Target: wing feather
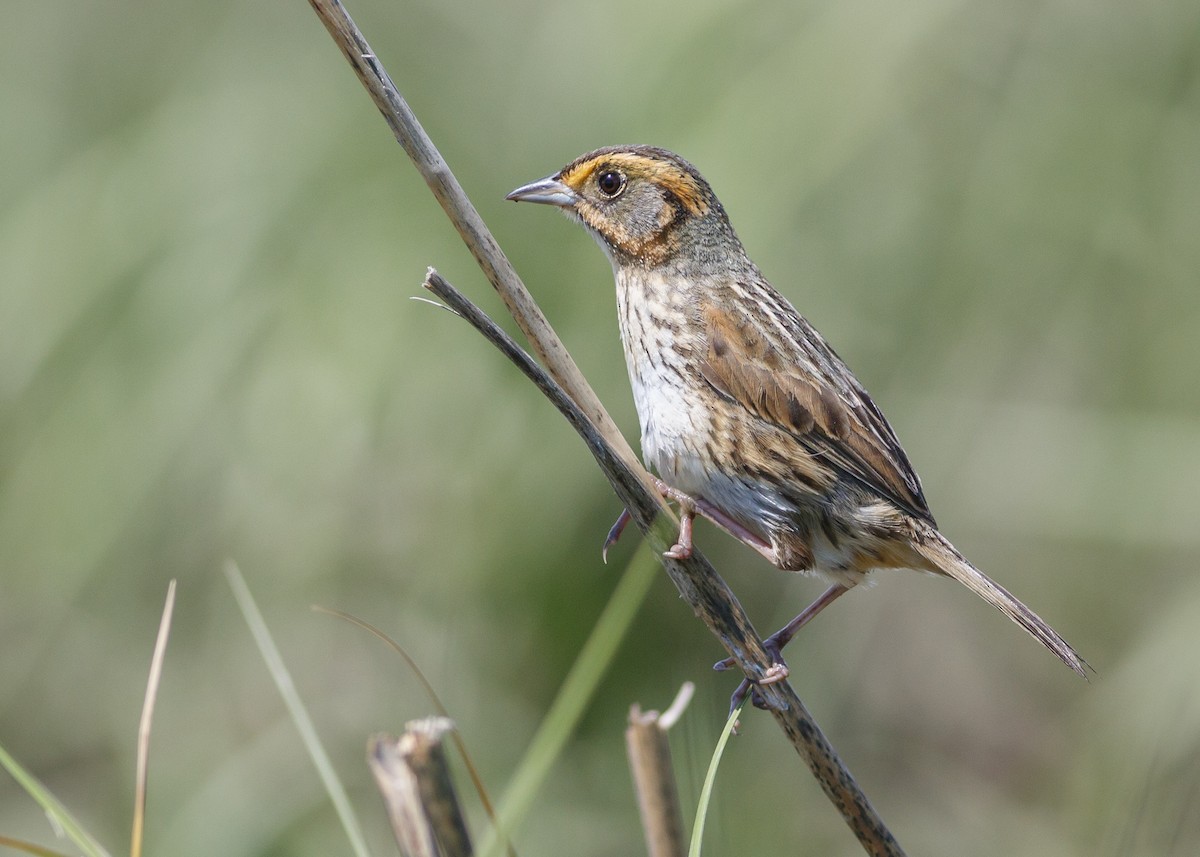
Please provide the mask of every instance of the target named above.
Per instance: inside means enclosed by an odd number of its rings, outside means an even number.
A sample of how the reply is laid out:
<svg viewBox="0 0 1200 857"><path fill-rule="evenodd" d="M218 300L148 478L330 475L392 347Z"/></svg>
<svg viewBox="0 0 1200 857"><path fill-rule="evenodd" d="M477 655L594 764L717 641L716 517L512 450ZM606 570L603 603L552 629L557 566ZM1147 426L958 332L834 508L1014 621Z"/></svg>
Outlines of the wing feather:
<svg viewBox="0 0 1200 857"><path fill-rule="evenodd" d="M916 518L934 523L917 476L890 425L848 368L822 338L786 300L766 283L739 284L739 290L752 290L757 307L770 313L775 328L764 330L762 324L724 307L745 306L745 301L713 299L700 308L707 335L707 354L700 368L704 379L717 391L763 421L790 434L805 452L842 476L857 482Z"/></svg>

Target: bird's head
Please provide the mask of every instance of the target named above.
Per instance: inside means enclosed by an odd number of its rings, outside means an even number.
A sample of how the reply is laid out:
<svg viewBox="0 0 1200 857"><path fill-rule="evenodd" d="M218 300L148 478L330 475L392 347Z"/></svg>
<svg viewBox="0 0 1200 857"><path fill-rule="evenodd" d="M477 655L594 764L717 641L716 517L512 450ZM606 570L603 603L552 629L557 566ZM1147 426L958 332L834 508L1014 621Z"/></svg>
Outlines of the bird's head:
<svg viewBox="0 0 1200 857"><path fill-rule="evenodd" d="M589 229L616 264L633 264L652 268L693 251L713 251L718 244L737 243L719 202L706 181L690 163L672 152L648 146L622 146L600 149L581 156L555 174L513 190L506 199L554 205Z"/></svg>

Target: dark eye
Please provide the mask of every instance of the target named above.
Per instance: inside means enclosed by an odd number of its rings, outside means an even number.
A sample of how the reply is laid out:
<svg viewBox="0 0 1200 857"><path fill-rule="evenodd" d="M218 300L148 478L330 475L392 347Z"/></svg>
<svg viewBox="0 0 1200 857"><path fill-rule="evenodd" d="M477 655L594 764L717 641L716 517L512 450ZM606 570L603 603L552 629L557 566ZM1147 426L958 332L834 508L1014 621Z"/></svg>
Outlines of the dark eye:
<svg viewBox="0 0 1200 857"><path fill-rule="evenodd" d="M611 198L617 196L625 186L625 178L620 172L613 170L606 170L600 174L597 180L597 185L601 193L606 196Z"/></svg>

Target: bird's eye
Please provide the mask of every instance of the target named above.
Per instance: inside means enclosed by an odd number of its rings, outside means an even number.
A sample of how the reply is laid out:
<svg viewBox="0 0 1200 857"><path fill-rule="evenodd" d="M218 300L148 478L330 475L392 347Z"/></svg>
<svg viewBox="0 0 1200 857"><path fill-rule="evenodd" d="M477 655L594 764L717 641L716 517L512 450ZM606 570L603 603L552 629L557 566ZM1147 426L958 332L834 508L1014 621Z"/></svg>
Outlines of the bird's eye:
<svg viewBox="0 0 1200 857"><path fill-rule="evenodd" d="M613 170L606 170L600 174L597 180L597 185L601 193L607 197L612 198L616 197L623 189L625 185L625 178L620 172Z"/></svg>

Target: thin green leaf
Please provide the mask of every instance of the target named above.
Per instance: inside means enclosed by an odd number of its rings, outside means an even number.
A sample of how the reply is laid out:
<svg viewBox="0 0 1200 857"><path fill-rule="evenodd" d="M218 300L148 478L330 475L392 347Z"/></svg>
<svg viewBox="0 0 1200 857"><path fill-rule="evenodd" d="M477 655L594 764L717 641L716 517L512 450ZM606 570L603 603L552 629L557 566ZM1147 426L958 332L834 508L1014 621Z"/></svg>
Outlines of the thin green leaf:
<svg viewBox="0 0 1200 857"><path fill-rule="evenodd" d="M499 831L491 831L478 853L491 857L499 850L501 841L509 838L526 816L550 770L579 721L631 624L661 566L648 543L644 540L628 566L567 676L556 698L528 748L500 804Z"/></svg>
<svg viewBox="0 0 1200 857"><path fill-rule="evenodd" d="M50 793L48 789L26 770L0 746L0 763L21 786L43 809L50 817L87 857L110 857L109 853L91 836L71 813Z"/></svg>
<svg viewBox="0 0 1200 857"><path fill-rule="evenodd" d="M236 564L230 560L225 566L225 573L235 598L262 656L337 812L355 854L359 857L370 857L361 828L344 787L337 775L278 650L247 586Z"/></svg>
<svg viewBox="0 0 1200 857"><path fill-rule="evenodd" d="M718 741L708 768L700 796L689 849L689 857L700 857L703 831L715 781L716 773L726 745L737 724L740 715L746 703L745 697L738 706L732 710Z"/></svg>

